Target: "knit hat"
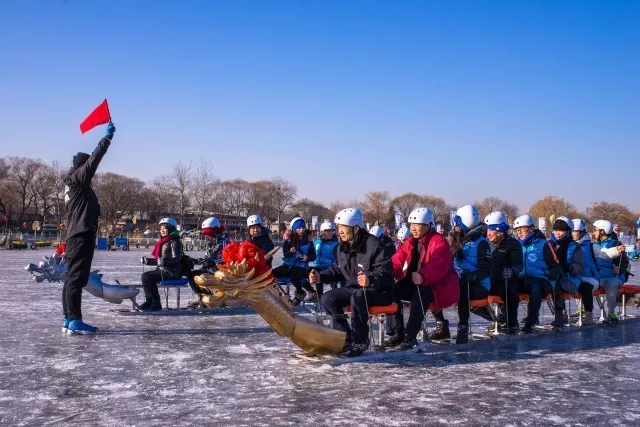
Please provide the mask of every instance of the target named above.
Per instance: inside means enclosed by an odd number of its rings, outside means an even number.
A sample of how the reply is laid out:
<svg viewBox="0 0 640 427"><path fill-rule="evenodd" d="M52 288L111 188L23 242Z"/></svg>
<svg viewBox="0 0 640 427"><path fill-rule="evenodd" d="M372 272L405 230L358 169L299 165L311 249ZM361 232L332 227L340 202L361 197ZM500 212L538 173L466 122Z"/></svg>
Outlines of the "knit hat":
<svg viewBox="0 0 640 427"><path fill-rule="evenodd" d="M89 159L90 155L86 153L80 152L78 152L73 158L72 165L73 163L73 167L76 171L78 169Z"/></svg>
<svg viewBox="0 0 640 427"><path fill-rule="evenodd" d="M571 231L571 227L564 220L558 219L554 222L552 229L552 230L556 230L560 231L569 232Z"/></svg>

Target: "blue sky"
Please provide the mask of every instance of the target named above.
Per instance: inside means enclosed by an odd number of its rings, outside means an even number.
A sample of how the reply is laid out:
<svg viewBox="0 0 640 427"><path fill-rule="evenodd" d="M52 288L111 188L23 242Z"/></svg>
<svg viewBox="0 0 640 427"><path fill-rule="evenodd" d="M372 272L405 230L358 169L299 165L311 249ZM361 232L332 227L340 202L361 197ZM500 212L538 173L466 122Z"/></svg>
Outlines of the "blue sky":
<svg viewBox="0 0 640 427"><path fill-rule="evenodd" d="M103 132L102 127L81 136L77 125L104 97L108 98L118 133L100 169L149 179L168 172L177 160L199 162L202 156L214 163L218 177L255 180L281 176L297 184L300 196L323 201L360 199L366 191L385 189L395 196L408 191L438 195L457 206L494 194L525 208L547 193L564 197L582 209L591 201L612 200L640 209L637 180L640 126L640 1L621 1L156 1L6 0L0 18L0 125L3 143L0 155L25 155L68 163L76 151L91 151Z"/></svg>

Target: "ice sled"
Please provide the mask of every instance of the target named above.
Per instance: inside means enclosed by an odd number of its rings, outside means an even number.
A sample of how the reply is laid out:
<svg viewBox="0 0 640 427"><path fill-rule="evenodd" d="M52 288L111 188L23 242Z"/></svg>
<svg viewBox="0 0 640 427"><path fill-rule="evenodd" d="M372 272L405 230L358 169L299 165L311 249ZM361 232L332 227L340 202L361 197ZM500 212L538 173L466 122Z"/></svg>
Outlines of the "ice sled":
<svg viewBox="0 0 640 427"><path fill-rule="evenodd" d="M89 278L84 290L97 297L113 304L120 304L125 300L134 300L139 293L139 289L105 283L102 280L103 275L97 269L90 273ZM30 263L25 268L33 277L36 282L40 283L46 280L49 282L58 283L66 281L68 265L62 256L43 256L43 260L37 264Z"/></svg>

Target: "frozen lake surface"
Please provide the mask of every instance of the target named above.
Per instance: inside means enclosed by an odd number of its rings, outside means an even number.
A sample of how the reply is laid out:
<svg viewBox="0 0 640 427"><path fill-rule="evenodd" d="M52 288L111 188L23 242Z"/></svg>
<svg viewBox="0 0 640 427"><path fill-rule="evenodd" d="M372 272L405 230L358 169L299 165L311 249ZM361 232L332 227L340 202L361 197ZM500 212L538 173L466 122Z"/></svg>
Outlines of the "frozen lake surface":
<svg viewBox="0 0 640 427"><path fill-rule="evenodd" d="M289 356L299 350L286 339L275 334L256 314L176 316L141 315L127 316L110 311L117 307L85 293L83 299L84 320L101 328L98 336L68 336L61 333L61 284L37 283L22 268L53 251L43 249L36 251L0 251L0 316L0 426L58 425L97 426L241 425L246 426L314 425L403 426L458 425L484 426L609 425L629 426L640 425L640 326L638 322L566 332L552 336L471 346L456 352L421 354L375 363L351 363L335 367L309 364ZM107 284L119 279L124 284L138 282L142 269L138 258L149 251L141 249L128 252L96 252L93 267L102 271ZM487 324L472 315L473 326L478 330ZM446 312L454 328L455 314ZM192 296L183 290L183 304ZM640 273L640 263L635 262L634 270ZM547 308L542 319L549 320Z"/></svg>

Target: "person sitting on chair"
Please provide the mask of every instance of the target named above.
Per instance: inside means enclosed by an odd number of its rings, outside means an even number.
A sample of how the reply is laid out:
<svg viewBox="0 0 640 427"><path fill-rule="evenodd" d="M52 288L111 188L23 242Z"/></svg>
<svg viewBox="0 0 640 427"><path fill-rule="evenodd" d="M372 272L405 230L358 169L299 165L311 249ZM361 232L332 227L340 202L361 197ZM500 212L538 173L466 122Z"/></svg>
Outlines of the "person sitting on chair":
<svg viewBox="0 0 640 427"><path fill-rule="evenodd" d="M162 218L159 223L161 237L157 242L151 254L151 258L144 256L140 259L144 265L150 265L157 266L156 270L147 271L142 274L142 281L145 297L145 302L139 306L141 311L160 311L162 307L157 283L166 280L173 280L182 278L181 261L183 252L176 220L172 218Z"/></svg>

